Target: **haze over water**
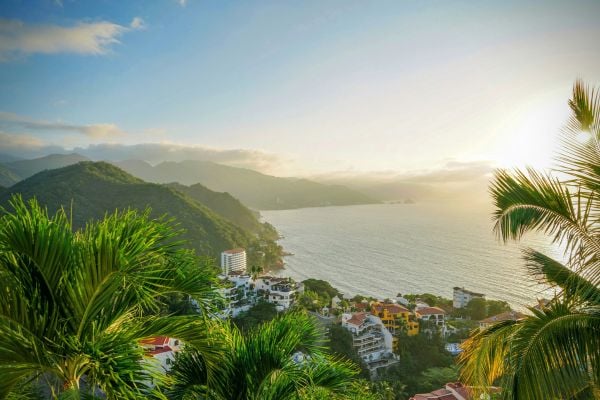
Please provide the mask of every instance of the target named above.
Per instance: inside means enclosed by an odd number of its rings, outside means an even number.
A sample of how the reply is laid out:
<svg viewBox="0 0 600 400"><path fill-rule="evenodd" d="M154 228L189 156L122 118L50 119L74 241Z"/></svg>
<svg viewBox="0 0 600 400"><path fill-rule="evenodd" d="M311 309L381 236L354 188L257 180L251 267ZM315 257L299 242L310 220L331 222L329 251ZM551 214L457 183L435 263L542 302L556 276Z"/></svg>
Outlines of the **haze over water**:
<svg viewBox="0 0 600 400"><path fill-rule="evenodd" d="M280 274L299 280L314 278L326 280L347 295L362 294L382 298L394 298L397 293L431 293L451 298L453 286L463 286L468 289L485 293L487 298L505 300L518 308L534 304L537 297L551 296L552 292L537 284L526 273L520 249L528 245L555 257L560 257L543 238L530 235L519 243L501 244L492 231L491 214L489 210L469 210L447 207L443 204L381 204L343 207L330 207L261 212L265 220L273 224L284 237L280 242L284 249L295 254L285 258L286 267Z"/></svg>

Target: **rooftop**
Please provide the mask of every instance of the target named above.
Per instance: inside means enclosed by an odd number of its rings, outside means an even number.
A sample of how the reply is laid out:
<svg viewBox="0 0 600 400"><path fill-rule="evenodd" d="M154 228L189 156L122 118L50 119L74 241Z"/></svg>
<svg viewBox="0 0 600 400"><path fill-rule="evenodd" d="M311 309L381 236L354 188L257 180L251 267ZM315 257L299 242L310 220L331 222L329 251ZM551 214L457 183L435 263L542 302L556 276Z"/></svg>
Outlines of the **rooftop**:
<svg viewBox="0 0 600 400"><path fill-rule="evenodd" d="M166 346L169 342L169 337L163 336L158 336L160 337L149 338L141 340L140 343L144 345L157 346Z"/></svg>
<svg viewBox="0 0 600 400"><path fill-rule="evenodd" d="M172 350L169 346L165 346L165 347L155 349L147 352L147 354L152 355L163 354L161 353L171 352Z"/></svg>
<svg viewBox="0 0 600 400"><path fill-rule="evenodd" d="M461 291L465 293L469 294L473 296L485 296L485 294L481 293L474 292L466 289L463 287L453 287L454 291L460 290Z"/></svg>
<svg viewBox="0 0 600 400"><path fill-rule="evenodd" d="M363 312L358 313L352 314L352 317L345 322L356 325L361 325L367 318L368 314Z"/></svg>
<svg viewBox="0 0 600 400"><path fill-rule="evenodd" d="M423 307L417 309L416 312L421 315L444 314L445 316L446 312L442 309L438 307Z"/></svg>
<svg viewBox="0 0 600 400"><path fill-rule="evenodd" d="M228 254L236 254L245 252L245 249L243 248L234 248L236 249L231 249L223 251L223 253Z"/></svg>
<svg viewBox="0 0 600 400"><path fill-rule="evenodd" d="M522 319L526 317L526 315L515 311L508 311L497 315L489 317L485 319L480 321L480 323L486 324L499 322L506 321L510 320L515 321Z"/></svg>
<svg viewBox="0 0 600 400"><path fill-rule="evenodd" d="M410 311L406 308L400 305L391 303L376 303L372 305L372 308L378 312L382 312L383 310L387 310L389 313L394 314L405 313Z"/></svg>

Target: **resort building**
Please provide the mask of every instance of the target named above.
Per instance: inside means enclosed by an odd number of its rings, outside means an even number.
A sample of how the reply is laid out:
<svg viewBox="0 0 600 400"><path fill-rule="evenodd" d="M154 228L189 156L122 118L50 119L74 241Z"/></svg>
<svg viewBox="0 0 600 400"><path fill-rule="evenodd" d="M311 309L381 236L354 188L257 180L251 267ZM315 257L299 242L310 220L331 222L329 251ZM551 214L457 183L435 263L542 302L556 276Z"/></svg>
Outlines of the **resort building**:
<svg viewBox="0 0 600 400"><path fill-rule="evenodd" d="M258 296L263 296L268 302L276 305L279 311L286 310L291 307L296 297L296 293L303 293L303 284L294 282L291 278L276 277L268 276L260 276L254 282L254 286Z"/></svg>
<svg viewBox="0 0 600 400"><path fill-rule="evenodd" d="M430 325L429 330L432 326L435 326L442 336L446 336L446 312L442 309L438 307L418 307L415 311L416 318Z"/></svg>
<svg viewBox="0 0 600 400"><path fill-rule="evenodd" d="M526 315L515 311L508 311L497 315L487 318L483 320L479 321L479 327L481 331L497 323L505 321L517 321L526 317Z"/></svg>
<svg viewBox="0 0 600 400"><path fill-rule="evenodd" d="M254 291L250 290L251 281L251 277L245 273L234 272L229 275L219 275L220 285L218 291L221 296L224 303L222 309L221 316L222 318L237 317L241 312L246 311L255 303Z"/></svg>
<svg viewBox="0 0 600 400"><path fill-rule="evenodd" d="M406 308L398 304L390 303L375 302L371 304L371 313L380 318L384 326L393 334L397 333L401 329L405 329L407 334L410 336L415 335L419 333L419 324L414 315Z"/></svg>
<svg viewBox="0 0 600 400"><path fill-rule="evenodd" d="M181 344L179 340L163 336L162 336L141 340L140 344L146 351L146 355L150 357L156 363L161 367L164 372L168 372L171 368L175 358L175 353L179 351L181 347Z"/></svg>
<svg viewBox="0 0 600 400"><path fill-rule="evenodd" d="M417 394L409 398L409 400L474 400L478 399L489 398L478 395L474 392L473 387L466 386L459 382L454 383L447 383L444 388L432 391L431 393ZM496 387L489 387L489 393L499 393L500 389Z"/></svg>
<svg viewBox="0 0 600 400"><path fill-rule="evenodd" d="M386 367L397 362L398 358L393 352L393 339L392 335L385 327L380 318L365 312L353 313L355 314L346 313L342 314L342 326L352 334L353 346L357 354L364 361L372 375L376 375L378 369Z"/></svg>
<svg viewBox="0 0 600 400"><path fill-rule="evenodd" d="M485 294L474 292L467 290L463 287L453 287L453 305L454 309L460 309L466 307L471 300L475 298L485 298Z"/></svg>
<svg viewBox="0 0 600 400"><path fill-rule="evenodd" d="M237 248L224 251L221 254L221 266L223 275L228 275L234 272L239 272L243 273L246 272L246 254L245 249L241 248Z"/></svg>

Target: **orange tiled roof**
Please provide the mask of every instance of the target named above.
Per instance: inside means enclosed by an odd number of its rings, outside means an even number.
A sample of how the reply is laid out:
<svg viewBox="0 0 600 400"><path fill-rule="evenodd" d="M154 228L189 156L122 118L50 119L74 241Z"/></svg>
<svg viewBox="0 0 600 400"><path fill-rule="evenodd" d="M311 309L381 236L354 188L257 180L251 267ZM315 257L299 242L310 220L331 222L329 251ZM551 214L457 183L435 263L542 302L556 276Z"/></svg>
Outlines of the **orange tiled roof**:
<svg viewBox="0 0 600 400"><path fill-rule="evenodd" d="M527 315L514 311L508 311L497 315L489 317L485 319L480 321L480 323L482 323L486 324L500 322L509 320L516 321L524 318Z"/></svg>
<svg viewBox="0 0 600 400"><path fill-rule="evenodd" d="M346 322L356 325L361 325L366 319L368 314L363 312L361 313L356 313L352 315L352 317Z"/></svg>
<svg viewBox="0 0 600 400"><path fill-rule="evenodd" d="M410 311L406 308L397 304L376 303L372 305L372 308L378 312L378 313L384 311L382 310L386 310L391 314L396 314L409 312Z"/></svg>
<svg viewBox="0 0 600 400"><path fill-rule="evenodd" d="M169 341L169 337L163 336L158 336L160 337L149 338L141 340L140 343L145 345L160 346L165 346L167 345Z"/></svg>
<svg viewBox="0 0 600 400"><path fill-rule="evenodd" d="M419 314L422 315L443 314L447 313L442 309L438 307L425 307L421 308L419 308L415 311Z"/></svg>

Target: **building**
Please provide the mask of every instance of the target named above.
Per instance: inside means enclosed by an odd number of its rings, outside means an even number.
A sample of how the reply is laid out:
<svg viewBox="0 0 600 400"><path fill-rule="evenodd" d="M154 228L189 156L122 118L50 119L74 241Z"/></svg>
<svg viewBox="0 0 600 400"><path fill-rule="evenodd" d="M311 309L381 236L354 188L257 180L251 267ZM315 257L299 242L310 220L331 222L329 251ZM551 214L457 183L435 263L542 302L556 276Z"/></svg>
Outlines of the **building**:
<svg viewBox="0 0 600 400"><path fill-rule="evenodd" d="M234 272L241 273L246 272L246 254L245 249L241 248L237 248L224 251L221 254L221 266L223 275L228 275Z"/></svg>
<svg viewBox="0 0 600 400"><path fill-rule="evenodd" d="M276 305L279 310L285 310L291 307L296 297L297 293L303 293L303 284L294 282L291 278L276 277L268 276L260 276L254 282L254 286L258 296L264 297L268 302Z"/></svg>
<svg viewBox="0 0 600 400"><path fill-rule="evenodd" d="M465 307L472 299L477 298L485 298L485 294L473 292L460 287L453 287L453 305L454 309L460 309Z"/></svg>
<svg viewBox="0 0 600 400"><path fill-rule="evenodd" d="M164 372L168 372L171 368L173 362L175 358L175 353L179 351L181 347L181 344L179 340L164 336L160 336L141 340L140 345L145 349L147 357L148 355L152 360L159 365Z"/></svg>
<svg viewBox="0 0 600 400"><path fill-rule="evenodd" d="M384 368L397 362L398 358L393 352L393 339L392 335L385 327L380 318L365 312L353 313L355 314L346 313L342 314L342 326L352 334L353 346L357 354L364 361L372 375L376 375L378 368Z"/></svg>
<svg viewBox="0 0 600 400"><path fill-rule="evenodd" d="M497 323L505 321L517 321L526 317L526 315L515 311L508 311L497 315L489 317L483 320L479 321L479 327L481 331Z"/></svg>
<svg viewBox="0 0 600 400"><path fill-rule="evenodd" d="M255 298L254 293L251 289L251 279L250 275L238 272L233 272L228 275L219 275L220 283L218 291L224 303L223 304L221 315L222 318L233 317L237 317L241 312L246 311L255 303Z"/></svg>
<svg viewBox="0 0 600 400"><path fill-rule="evenodd" d="M390 303L375 302L371 304L371 313L381 319L384 325L392 334L396 334L401 329L405 329L407 334L410 336L415 335L419 333L419 324L414 315L407 308L397 304Z"/></svg>
<svg viewBox="0 0 600 400"><path fill-rule="evenodd" d="M428 307L418 307L415 311L416 318L430 325L434 325L438 330L442 336L446 336L446 312L442 309L438 307Z"/></svg>
<svg viewBox="0 0 600 400"><path fill-rule="evenodd" d="M489 396L479 395L473 390L473 387L465 386L459 382L454 383L447 383L444 388L433 391L429 393L417 394L409 398L409 400L466 400L487 399L491 398ZM499 393L501 389L495 387L488 388L489 393L494 394Z"/></svg>

